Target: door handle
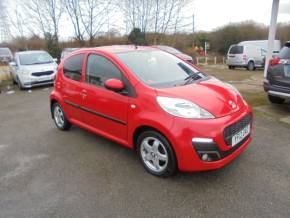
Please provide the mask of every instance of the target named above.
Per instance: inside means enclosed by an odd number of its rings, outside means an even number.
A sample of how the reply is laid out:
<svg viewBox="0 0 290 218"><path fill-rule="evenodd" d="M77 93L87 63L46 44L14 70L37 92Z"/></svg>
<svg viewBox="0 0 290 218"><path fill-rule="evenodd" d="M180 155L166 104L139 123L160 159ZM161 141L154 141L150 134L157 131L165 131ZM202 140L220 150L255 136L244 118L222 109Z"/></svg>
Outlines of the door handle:
<svg viewBox="0 0 290 218"><path fill-rule="evenodd" d="M81 93L82 98L84 99L87 95L87 91L86 90L82 90Z"/></svg>

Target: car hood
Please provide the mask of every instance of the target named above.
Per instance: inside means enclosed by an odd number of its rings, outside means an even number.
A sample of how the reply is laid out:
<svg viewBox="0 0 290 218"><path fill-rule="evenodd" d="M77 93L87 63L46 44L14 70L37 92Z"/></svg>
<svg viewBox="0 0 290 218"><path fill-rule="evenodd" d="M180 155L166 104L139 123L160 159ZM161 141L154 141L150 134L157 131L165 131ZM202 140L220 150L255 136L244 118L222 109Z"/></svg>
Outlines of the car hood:
<svg viewBox="0 0 290 218"><path fill-rule="evenodd" d="M221 117L226 116L239 110L243 108L246 104L241 96L230 84L224 83L217 79L212 77L205 81L194 83L187 85L161 89L156 89L157 95L162 96L185 99L190 101L198 105L212 114L216 117Z"/></svg>
<svg viewBox="0 0 290 218"><path fill-rule="evenodd" d="M49 63L47 64L43 64L27 65L21 65L21 70L25 70L31 72L42 72L51 71L55 71L57 67L57 64L55 63Z"/></svg>

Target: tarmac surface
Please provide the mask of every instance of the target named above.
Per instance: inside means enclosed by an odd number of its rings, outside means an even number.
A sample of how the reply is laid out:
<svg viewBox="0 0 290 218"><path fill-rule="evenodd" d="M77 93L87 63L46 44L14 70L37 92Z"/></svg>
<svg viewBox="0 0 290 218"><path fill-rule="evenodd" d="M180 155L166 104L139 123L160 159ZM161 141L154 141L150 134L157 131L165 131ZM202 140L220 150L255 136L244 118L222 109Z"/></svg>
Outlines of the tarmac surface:
<svg viewBox="0 0 290 218"><path fill-rule="evenodd" d="M163 179L152 176L144 170L135 153L115 143L76 127L67 132L57 130L50 116L49 107L49 96L50 88L41 88L28 91L5 93L0 94L0 217L155 217L290 217L290 128L276 121L270 120L256 115L253 140L247 150L230 164L220 170L198 173L180 173L172 178Z"/></svg>

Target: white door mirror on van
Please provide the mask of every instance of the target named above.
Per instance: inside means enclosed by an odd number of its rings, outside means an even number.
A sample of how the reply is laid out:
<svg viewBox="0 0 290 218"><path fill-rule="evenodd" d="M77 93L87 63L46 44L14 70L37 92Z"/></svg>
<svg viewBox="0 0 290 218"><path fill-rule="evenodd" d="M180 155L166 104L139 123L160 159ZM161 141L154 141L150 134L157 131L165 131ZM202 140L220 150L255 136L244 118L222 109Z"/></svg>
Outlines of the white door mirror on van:
<svg viewBox="0 0 290 218"><path fill-rule="evenodd" d="M56 58L54 58L53 61L56 62L59 60Z"/></svg>

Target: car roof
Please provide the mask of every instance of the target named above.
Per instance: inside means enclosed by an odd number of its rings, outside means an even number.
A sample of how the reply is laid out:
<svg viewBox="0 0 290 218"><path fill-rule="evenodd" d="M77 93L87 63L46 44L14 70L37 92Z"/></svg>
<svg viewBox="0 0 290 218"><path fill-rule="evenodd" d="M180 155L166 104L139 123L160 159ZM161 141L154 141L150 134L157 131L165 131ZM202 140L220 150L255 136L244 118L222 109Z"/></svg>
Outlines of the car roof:
<svg viewBox="0 0 290 218"><path fill-rule="evenodd" d="M28 50L30 51L26 51L16 52L16 54L27 54L42 53L48 53L46 51L42 50Z"/></svg>
<svg viewBox="0 0 290 218"><path fill-rule="evenodd" d="M144 46L126 45L113 45L109 46L105 46L90 48L86 48L78 50L79 51L102 51L114 54L121 53L131 52L136 51L151 51L158 50L160 49L153 48L149 46Z"/></svg>
<svg viewBox="0 0 290 218"><path fill-rule="evenodd" d="M7 47L0 47L1 50L9 50L9 51L11 50Z"/></svg>

